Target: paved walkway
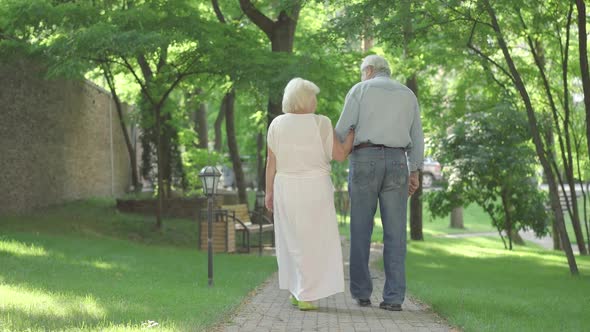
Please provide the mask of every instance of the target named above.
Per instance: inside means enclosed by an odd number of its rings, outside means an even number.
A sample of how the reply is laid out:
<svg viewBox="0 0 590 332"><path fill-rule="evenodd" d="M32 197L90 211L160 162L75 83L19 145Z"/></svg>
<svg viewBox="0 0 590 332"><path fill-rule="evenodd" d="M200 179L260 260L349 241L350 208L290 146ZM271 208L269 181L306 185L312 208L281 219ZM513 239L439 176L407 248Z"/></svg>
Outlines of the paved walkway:
<svg viewBox="0 0 590 332"><path fill-rule="evenodd" d="M349 331L353 332L368 331L404 331L415 332L422 331L426 332L453 331L449 325L426 306L419 303L411 298L406 298L402 312L391 312L379 309L378 305L381 301L380 295L384 282L384 275L382 271L372 270L374 286L374 293L372 298L373 306L366 308L359 307L352 299L348 290L344 293L338 294L319 301L319 311L302 312L290 304L288 291L278 289L278 278L276 273L267 280L258 290L255 295L244 303L230 322L219 329L225 331L261 332L266 331ZM372 248L371 256L372 262L381 256L381 248L376 245ZM348 250L347 243L343 243L344 257L348 259ZM348 265L345 261L345 270L347 275ZM349 277L345 275L346 285Z"/></svg>

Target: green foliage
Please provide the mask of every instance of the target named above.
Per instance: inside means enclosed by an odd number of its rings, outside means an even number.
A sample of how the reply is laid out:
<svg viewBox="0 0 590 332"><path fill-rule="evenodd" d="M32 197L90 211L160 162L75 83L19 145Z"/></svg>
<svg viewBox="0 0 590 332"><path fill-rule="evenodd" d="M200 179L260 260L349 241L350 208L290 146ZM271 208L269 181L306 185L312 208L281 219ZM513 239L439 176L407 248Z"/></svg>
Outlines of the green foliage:
<svg viewBox="0 0 590 332"><path fill-rule="evenodd" d="M529 143L526 120L521 113L517 113L508 105L502 104L491 110L468 114L463 117L449 130L446 137L438 137L437 157L445 166L446 185L444 190L430 193L427 198L433 215L447 215L454 206L460 206L467 202L476 202L491 216L494 226L504 230L532 228L538 236L547 233L548 218L544 205L547 200L536 186L535 169L535 154Z"/></svg>

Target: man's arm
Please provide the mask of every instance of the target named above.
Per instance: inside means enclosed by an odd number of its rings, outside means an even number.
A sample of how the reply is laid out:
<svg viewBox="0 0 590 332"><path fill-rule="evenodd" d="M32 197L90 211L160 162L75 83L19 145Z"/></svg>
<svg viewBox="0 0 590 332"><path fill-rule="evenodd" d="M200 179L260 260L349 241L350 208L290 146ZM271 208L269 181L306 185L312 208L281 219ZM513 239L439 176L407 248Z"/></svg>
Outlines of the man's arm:
<svg viewBox="0 0 590 332"><path fill-rule="evenodd" d="M359 97L360 99L358 85L352 88L346 96L344 105L343 110L337 123L335 127L335 131L337 135L340 142L343 142L346 138L348 134L351 127L355 127L358 123L359 114L360 108Z"/></svg>

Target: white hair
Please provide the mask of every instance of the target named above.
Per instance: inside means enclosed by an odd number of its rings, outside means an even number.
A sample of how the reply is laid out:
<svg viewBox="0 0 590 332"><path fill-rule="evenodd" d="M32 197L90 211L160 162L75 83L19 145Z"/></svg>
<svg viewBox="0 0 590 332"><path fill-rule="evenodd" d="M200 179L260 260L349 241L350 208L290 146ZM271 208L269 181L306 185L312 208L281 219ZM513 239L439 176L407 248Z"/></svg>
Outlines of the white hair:
<svg viewBox="0 0 590 332"><path fill-rule="evenodd" d="M362 73L367 67L373 67L374 73L383 73L389 76L392 74L390 70L389 65L386 59L378 55L370 55L365 57L362 63L360 68Z"/></svg>
<svg viewBox="0 0 590 332"><path fill-rule="evenodd" d="M292 113L308 109L311 105L313 96L317 95L320 91L318 86L312 82L301 78L293 78L286 86L284 91L282 103L282 109L283 113Z"/></svg>

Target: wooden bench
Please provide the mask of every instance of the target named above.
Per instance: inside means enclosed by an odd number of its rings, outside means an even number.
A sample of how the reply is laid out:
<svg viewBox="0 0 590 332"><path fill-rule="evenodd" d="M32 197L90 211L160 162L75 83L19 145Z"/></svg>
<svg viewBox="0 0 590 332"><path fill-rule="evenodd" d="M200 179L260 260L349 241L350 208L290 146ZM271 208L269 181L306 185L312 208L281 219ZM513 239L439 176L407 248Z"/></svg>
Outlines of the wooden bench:
<svg viewBox="0 0 590 332"><path fill-rule="evenodd" d="M221 209L229 211L229 217L235 221L235 231L242 233L242 240L246 245L246 251L250 252L250 235L254 232L258 233L258 238L259 254L262 250L262 235L266 232L270 232L272 237L272 247L275 247L274 226L273 221L265 215L256 211L249 211L247 204L238 204L236 205L227 205L221 206Z"/></svg>

